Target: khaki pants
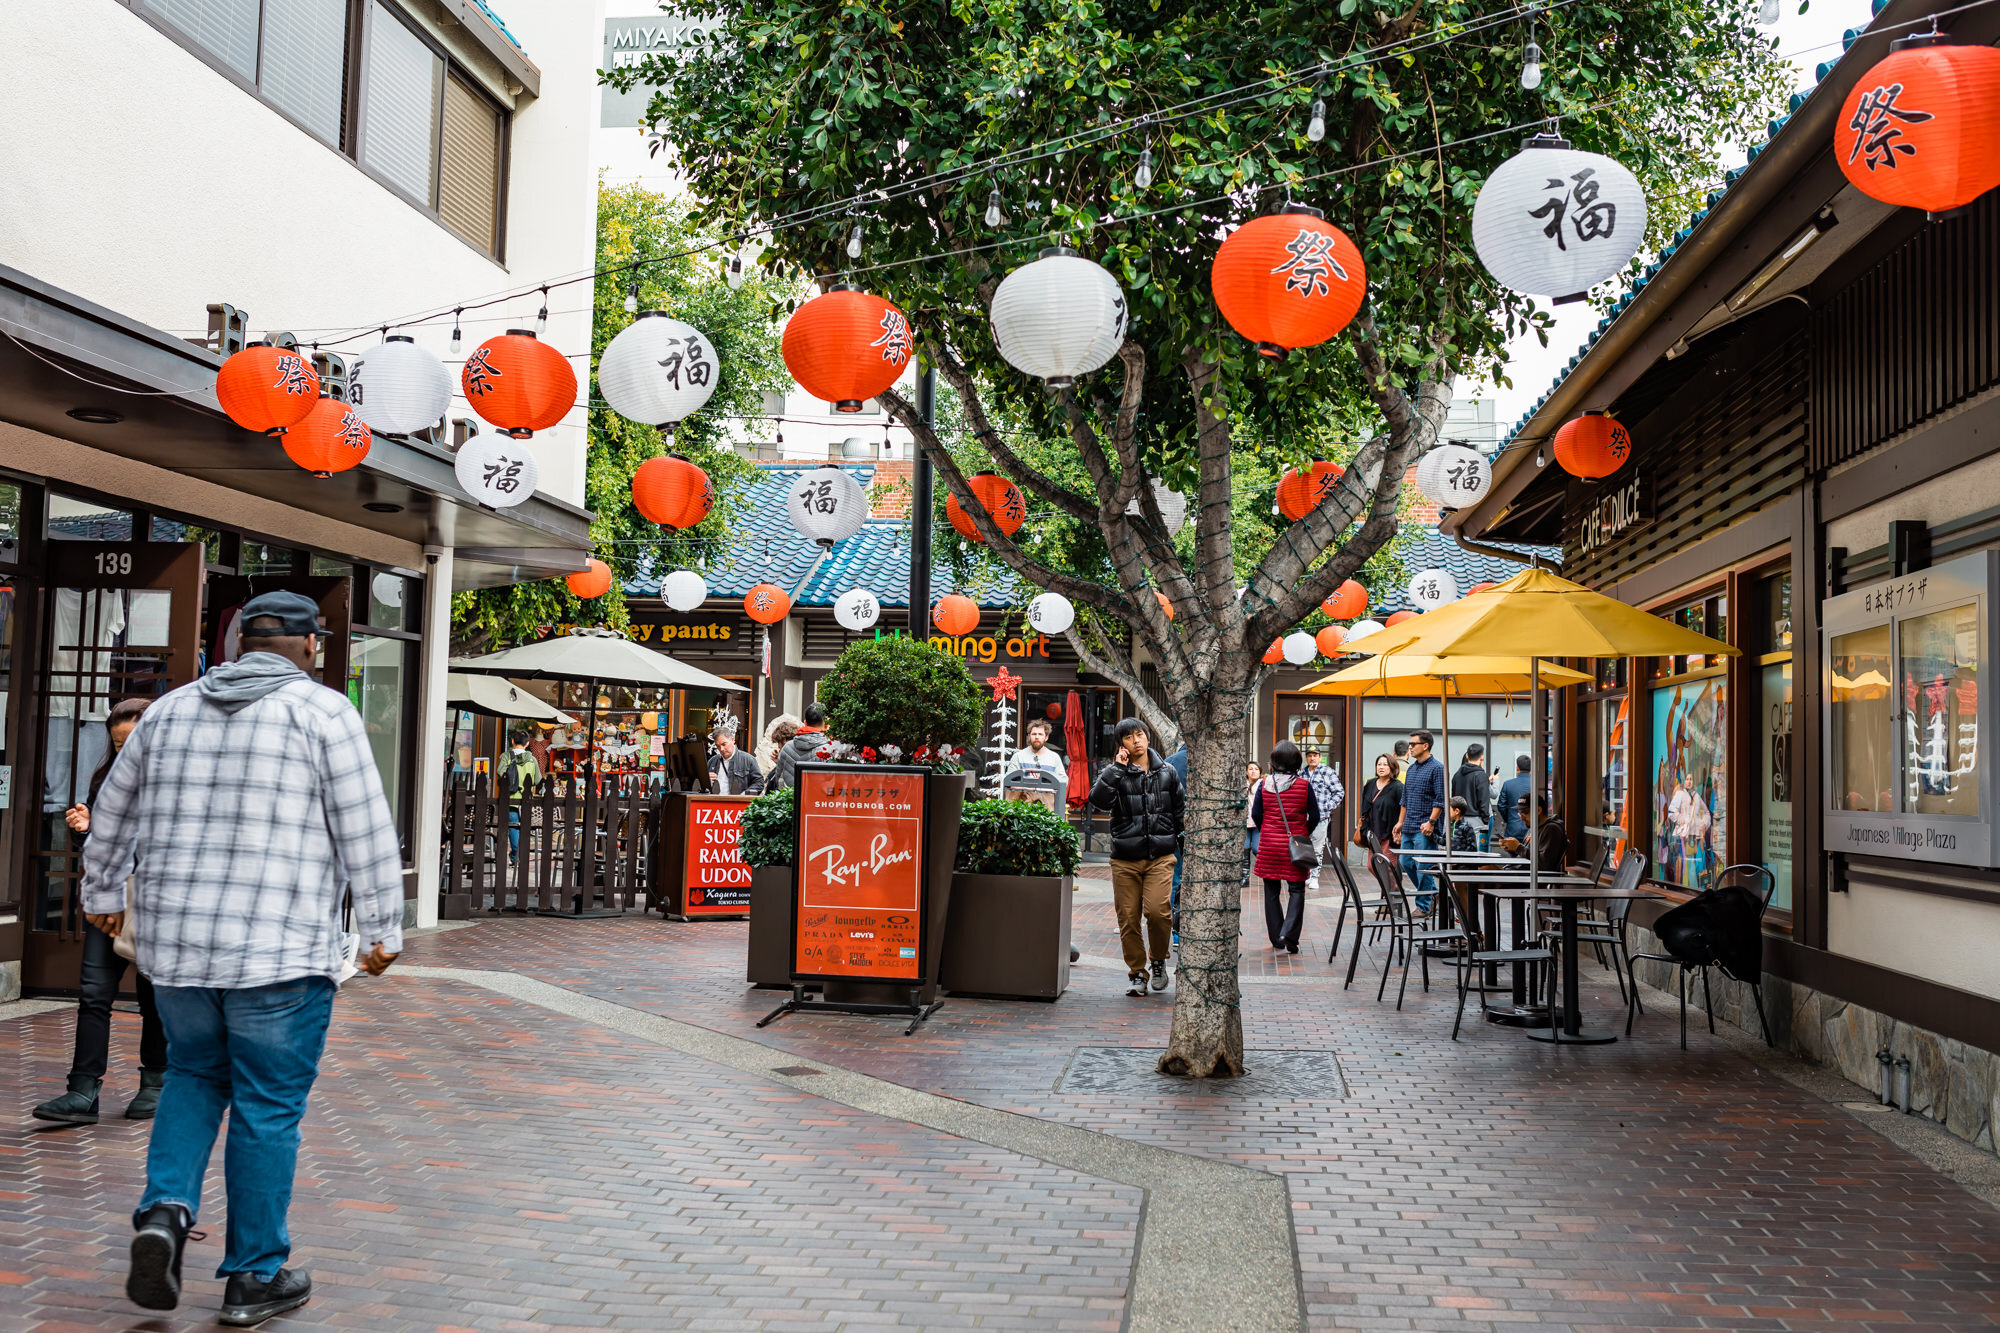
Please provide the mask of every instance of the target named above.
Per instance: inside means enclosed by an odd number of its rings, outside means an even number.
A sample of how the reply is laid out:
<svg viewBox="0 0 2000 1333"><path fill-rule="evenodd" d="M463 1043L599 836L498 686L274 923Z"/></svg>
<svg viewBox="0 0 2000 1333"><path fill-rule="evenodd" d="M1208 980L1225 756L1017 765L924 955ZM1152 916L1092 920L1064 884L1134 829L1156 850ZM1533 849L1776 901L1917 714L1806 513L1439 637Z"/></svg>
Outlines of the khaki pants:
<svg viewBox="0 0 2000 1333"><path fill-rule="evenodd" d="M1144 972L1148 961L1148 952L1141 935L1141 910L1150 941L1152 959L1164 961L1170 952L1170 897L1175 857L1168 855L1141 861L1111 860L1113 894L1124 957L1129 972Z"/></svg>

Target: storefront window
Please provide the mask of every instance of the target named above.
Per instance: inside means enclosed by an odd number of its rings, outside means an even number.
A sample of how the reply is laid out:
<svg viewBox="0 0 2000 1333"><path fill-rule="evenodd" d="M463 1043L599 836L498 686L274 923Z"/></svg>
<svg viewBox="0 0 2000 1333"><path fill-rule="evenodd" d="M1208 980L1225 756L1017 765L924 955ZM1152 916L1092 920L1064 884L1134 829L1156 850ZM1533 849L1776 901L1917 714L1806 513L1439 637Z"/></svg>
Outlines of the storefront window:
<svg viewBox="0 0 2000 1333"><path fill-rule="evenodd" d="M274 544L245 540L241 545L239 572L242 576L275 575L289 575L298 568L300 552Z"/></svg>
<svg viewBox="0 0 2000 1333"><path fill-rule="evenodd" d="M1696 889L1708 887L1726 863L1727 800L1724 738L1726 734L1726 683L1720 674L1685 680L1652 690L1653 752L1657 766L1652 801L1654 878Z"/></svg>
<svg viewBox="0 0 2000 1333"><path fill-rule="evenodd" d="M120 542L133 540L133 522L131 513L111 508L101 502L81 499L52 492L48 498L47 532L50 539Z"/></svg>
<svg viewBox="0 0 2000 1333"><path fill-rule="evenodd" d="M391 809L401 824L403 804L406 709L414 644L407 640L358 635L352 640L347 685L349 698L360 713Z"/></svg>
<svg viewBox="0 0 2000 1333"><path fill-rule="evenodd" d="M353 568L349 563L315 553L310 560L310 574L315 577L327 577L346 578L352 576Z"/></svg>
<svg viewBox="0 0 2000 1333"><path fill-rule="evenodd" d="M1973 603L1903 620L1899 627L1899 673L1904 719L1905 779L1904 808L1908 813L1975 816L1980 813L1977 756L1978 725L1979 607Z"/></svg>
<svg viewBox="0 0 2000 1333"><path fill-rule="evenodd" d="M1664 618L1696 633L1725 642L1729 641L1728 618L1728 598L1716 594L1657 613ZM1722 659L1717 656L1696 654L1652 659L1654 677L1672 677L1721 665Z"/></svg>
<svg viewBox="0 0 2000 1333"><path fill-rule="evenodd" d="M18 558L20 529L20 487L10 484L0 484L0 560L12 562Z"/></svg>
<svg viewBox="0 0 2000 1333"><path fill-rule="evenodd" d="M1835 790L1829 794L1833 809L1856 811L1893 811L1894 763L1890 700L1890 627L1885 624L1832 638L1830 657L1830 738Z"/></svg>
<svg viewBox="0 0 2000 1333"><path fill-rule="evenodd" d="M369 579L367 593L367 623L375 627L400 630L407 627L408 581L401 576L385 572L376 572Z"/></svg>
<svg viewBox="0 0 2000 1333"><path fill-rule="evenodd" d="M10 579L0 578L0 866L12 866L13 826L13 777L16 760L7 729L8 707L12 697L12 632L14 625L15 590ZM11 904L14 897L12 873L0 873L0 903ZM15 490L9 486L0 490Z"/></svg>
<svg viewBox="0 0 2000 1333"><path fill-rule="evenodd" d="M1754 681L1757 691L1753 716L1758 785L1755 802L1757 860L1774 875L1773 909L1786 910L1792 906L1793 844L1792 775L1793 669L1790 657L1792 646L1792 574L1787 569L1755 580L1749 589L1751 649L1757 653Z"/></svg>
<svg viewBox="0 0 2000 1333"><path fill-rule="evenodd" d="M1624 855L1629 843L1628 804L1630 743L1630 705L1629 696L1593 700L1584 705L1585 742L1584 833L1591 841L1587 845L1592 855L1607 842L1611 848L1607 867L1615 867Z"/></svg>

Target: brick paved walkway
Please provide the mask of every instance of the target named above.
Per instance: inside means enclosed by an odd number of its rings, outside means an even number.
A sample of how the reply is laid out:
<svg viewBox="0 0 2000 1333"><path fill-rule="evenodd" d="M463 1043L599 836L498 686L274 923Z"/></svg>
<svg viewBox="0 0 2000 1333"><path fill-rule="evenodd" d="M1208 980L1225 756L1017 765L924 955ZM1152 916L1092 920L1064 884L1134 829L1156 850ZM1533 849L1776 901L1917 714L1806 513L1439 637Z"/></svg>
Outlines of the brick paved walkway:
<svg viewBox="0 0 2000 1333"><path fill-rule="evenodd" d="M1079 1047L1158 1047L1170 1000L1125 998L1119 968L1078 967L1065 999L1044 1005L952 1000L913 1038L888 1020L800 1015L754 1031L777 997L742 985L743 925L500 920L411 942L409 963L507 971L907 1086L1277 1173L1289 1186L1308 1318L1314 1329L1963 1329L2000 1327L2000 1214L1836 1107L1814 1099L1700 1032L1679 1052L1671 1013L1652 1014L1631 1043L1559 1051L1479 1023L1454 1045L1445 987L1397 1012L1360 987L1344 993L1324 962L1330 915L1315 904L1301 955L1275 960L1261 945L1261 897L1246 894L1245 1025L1252 1048L1333 1052L1348 1095L1264 1098L1208 1088L1107 1096L1055 1091ZM302 1163L295 1240L323 1286L301 1319L359 1327L1114 1327L1121 1317L1139 1202L1133 1190L970 1141L865 1113L448 980L391 973L344 996ZM112 1329L136 1326L116 1292L142 1135L121 1122L81 1131L34 1132L21 1121L0 1129L0 1199L17 1225L0 1234L0 1328ZM69 1018L52 1014L0 1023L0 1082L24 1109L60 1081ZM1115 959L1110 902L1086 883L1076 909L1079 948ZM220 1285L201 1277L183 1317L139 1327L195 1328ZM1610 1019L1617 995L1599 990L1584 999ZM119 1020L122 1049L136 1046L135 1021Z"/></svg>

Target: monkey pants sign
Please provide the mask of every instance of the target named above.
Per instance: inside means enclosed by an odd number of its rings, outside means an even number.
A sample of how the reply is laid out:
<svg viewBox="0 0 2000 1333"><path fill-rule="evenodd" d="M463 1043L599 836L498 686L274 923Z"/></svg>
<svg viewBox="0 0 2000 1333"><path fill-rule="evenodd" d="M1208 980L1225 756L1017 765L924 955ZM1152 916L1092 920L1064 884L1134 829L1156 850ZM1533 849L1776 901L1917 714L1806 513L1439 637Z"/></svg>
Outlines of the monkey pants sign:
<svg viewBox="0 0 2000 1333"><path fill-rule="evenodd" d="M798 773L796 871L798 902L795 916L793 974L799 979L849 979L912 985L922 984L922 924L925 918L924 772L845 765L830 769L803 765Z"/></svg>
<svg viewBox="0 0 2000 1333"><path fill-rule="evenodd" d="M686 916L743 915L750 911L751 870L739 854L741 799L689 797L688 802L683 911Z"/></svg>

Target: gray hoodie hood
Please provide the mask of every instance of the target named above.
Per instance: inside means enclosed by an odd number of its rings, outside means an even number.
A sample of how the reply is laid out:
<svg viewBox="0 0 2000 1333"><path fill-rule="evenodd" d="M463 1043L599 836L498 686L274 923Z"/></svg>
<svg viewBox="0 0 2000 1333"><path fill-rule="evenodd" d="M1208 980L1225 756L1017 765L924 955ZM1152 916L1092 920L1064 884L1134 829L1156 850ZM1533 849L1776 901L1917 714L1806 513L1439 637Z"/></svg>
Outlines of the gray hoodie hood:
<svg viewBox="0 0 2000 1333"><path fill-rule="evenodd" d="M237 661L212 668L199 679L198 688L207 701L233 713L291 682L309 679L298 666L283 657L267 652L249 652Z"/></svg>

